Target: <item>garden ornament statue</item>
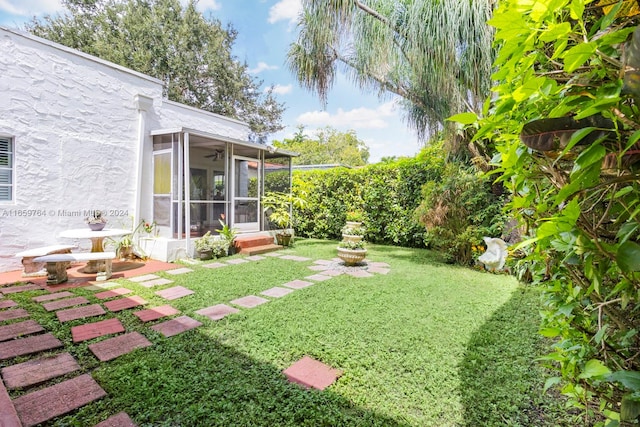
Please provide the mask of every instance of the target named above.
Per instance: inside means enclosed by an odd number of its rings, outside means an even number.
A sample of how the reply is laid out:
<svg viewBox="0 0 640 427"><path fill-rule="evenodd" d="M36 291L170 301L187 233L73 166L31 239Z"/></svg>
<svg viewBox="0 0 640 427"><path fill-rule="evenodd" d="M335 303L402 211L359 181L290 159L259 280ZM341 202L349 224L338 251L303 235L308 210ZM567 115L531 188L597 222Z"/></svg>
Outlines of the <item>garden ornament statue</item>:
<svg viewBox="0 0 640 427"><path fill-rule="evenodd" d="M478 257L478 261L484 264L485 268L491 271L500 270L503 268L508 254L507 245L501 238L497 238L483 237L484 240L487 247L486 252Z"/></svg>

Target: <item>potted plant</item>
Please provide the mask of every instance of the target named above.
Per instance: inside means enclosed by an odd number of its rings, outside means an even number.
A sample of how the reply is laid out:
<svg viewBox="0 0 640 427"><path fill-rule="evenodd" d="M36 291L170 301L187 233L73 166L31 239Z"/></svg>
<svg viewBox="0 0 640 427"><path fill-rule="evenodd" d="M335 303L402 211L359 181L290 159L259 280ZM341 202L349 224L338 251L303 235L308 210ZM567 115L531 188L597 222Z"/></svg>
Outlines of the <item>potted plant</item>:
<svg viewBox="0 0 640 427"><path fill-rule="evenodd" d="M211 255L215 258L220 258L228 255L230 248L228 241L224 239L216 239L212 241L211 248Z"/></svg>
<svg viewBox="0 0 640 427"><path fill-rule="evenodd" d="M98 231L102 230L106 226L107 220L103 215L102 211L98 210L91 210L89 216L85 218L85 222L89 225L90 229L94 231Z"/></svg>
<svg viewBox="0 0 640 427"><path fill-rule="evenodd" d="M216 230L219 234L222 239L227 243L227 251L228 255L233 255L235 252L235 248L234 244L235 238L237 234L237 230L228 226L223 219L218 220L223 228Z"/></svg>
<svg viewBox="0 0 640 427"><path fill-rule="evenodd" d="M289 246L291 242L292 233L288 230L292 230L292 207L303 208L307 202L302 198L289 193L275 192L268 192L262 198L262 203L265 214L268 216L268 220L276 225L281 230L276 233L276 239L278 244L284 246Z"/></svg>
<svg viewBox="0 0 640 427"><path fill-rule="evenodd" d="M346 241L344 240L339 243L337 250L338 250L338 257L348 266L356 265L360 262L365 259L367 252L365 247L365 243L363 240L357 241Z"/></svg>
<svg viewBox="0 0 640 427"><path fill-rule="evenodd" d="M357 227L362 225L362 222L364 218L364 213L360 210L355 209L357 210L351 210L347 211L346 216L346 223L348 226Z"/></svg>
<svg viewBox="0 0 640 427"><path fill-rule="evenodd" d="M194 241L194 246L197 253L200 259L203 260L211 259L213 255L213 251L215 244L215 240L210 231L207 231L202 237Z"/></svg>
<svg viewBox="0 0 640 427"><path fill-rule="evenodd" d="M356 242L362 240L365 232L365 228L361 226L357 226L346 224L342 229L342 235L343 241L352 241Z"/></svg>

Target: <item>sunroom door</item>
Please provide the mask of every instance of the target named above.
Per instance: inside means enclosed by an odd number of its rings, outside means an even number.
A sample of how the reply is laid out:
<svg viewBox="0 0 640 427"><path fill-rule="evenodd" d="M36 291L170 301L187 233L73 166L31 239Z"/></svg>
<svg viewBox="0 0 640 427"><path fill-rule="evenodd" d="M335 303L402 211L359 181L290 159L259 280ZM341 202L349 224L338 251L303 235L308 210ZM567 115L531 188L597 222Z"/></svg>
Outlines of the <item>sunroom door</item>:
<svg viewBox="0 0 640 427"><path fill-rule="evenodd" d="M259 222L260 214L260 198L261 178L260 168L261 164L258 159L237 156L233 156L232 166L233 186L232 214L235 228L242 232L260 231L260 226Z"/></svg>

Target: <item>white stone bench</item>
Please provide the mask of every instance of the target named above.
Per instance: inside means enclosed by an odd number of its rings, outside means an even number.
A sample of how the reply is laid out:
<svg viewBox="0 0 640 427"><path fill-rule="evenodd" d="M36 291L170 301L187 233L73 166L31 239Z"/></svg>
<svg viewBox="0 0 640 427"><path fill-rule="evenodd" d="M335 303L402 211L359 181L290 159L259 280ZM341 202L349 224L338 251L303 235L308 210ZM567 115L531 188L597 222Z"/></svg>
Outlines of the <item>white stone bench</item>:
<svg viewBox="0 0 640 427"><path fill-rule="evenodd" d="M15 257L22 257L23 273L22 272L23 277L46 276L45 263L43 262L34 262L35 258L47 255L56 254L64 254L69 253L76 247L73 245L52 245L43 247L35 248L20 252L15 255Z"/></svg>
<svg viewBox="0 0 640 427"><path fill-rule="evenodd" d="M90 252L88 253L80 253L58 254L47 255L35 258L34 262L42 262L46 263L47 277L47 284L58 284L68 280L68 276L66 270L68 263L73 262L93 262L97 272L96 281L103 281L109 279L112 274L112 260L116 258L115 252Z"/></svg>

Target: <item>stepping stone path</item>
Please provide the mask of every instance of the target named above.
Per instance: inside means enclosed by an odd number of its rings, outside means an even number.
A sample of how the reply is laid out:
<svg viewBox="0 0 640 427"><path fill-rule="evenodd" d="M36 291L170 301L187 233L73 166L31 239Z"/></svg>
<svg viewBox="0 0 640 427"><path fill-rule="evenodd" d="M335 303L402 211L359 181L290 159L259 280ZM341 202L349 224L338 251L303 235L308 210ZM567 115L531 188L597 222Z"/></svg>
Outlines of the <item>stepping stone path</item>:
<svg viewBox="0 0 640 427"><path fill-rule="evenodd" d="M77 377L43 389L19 397L13 400L14 407L18 415L24 426L34 426L57 416L64 414L105 396L106 392L97 384L89 374L84 374Z"/></svg>
<svg viewBox="0 0 640 427"><path fill-rule="evenodd" d="M12 389L23 388L41 383L46 381L75 371L81 369L74 357L67 353L63 353L52 357L40 359L36 359L3 368L1 372L3 380L7 388Z"/></svg>
<svg viewBox="0 0 640 427"><path fill-rule="evenodd" d="M33 301L40 303L46 302L68 297L73 297L76 295L72 293L67 291L63 291L65 292L59 292L51 294L44 295L32 298Z"/></svg>
<svg viewBox="0 0 640 427"><path fill-rule="evenodd" d="M235 265L250 262L243 258L237 258L239 259L234 259L226 261L228 264L232 264Z"/></svg>
<svg viewBox="0 0 640 427"><path fill-rule="evenodd" d="M209 307L196 311L195 313L205 316L212 320L220 320L228 315L238 313L239 311L238 309L228 306L224 304L217 304L217 305Z"/></svg>
<svg viewBox="0 0 640 427"><path fill-rule="evenodd" d="M267 299L251 295L230 301L232 304L240 306L246 308L252 308L270 301Z"/></svg>
<svg viewBox="0 0 640 427"><path fill-rule="evenodd" d="M211 263L203 265L201 266L208 268L218 268L228 266L229 264L218 262L213 262L215 263Z"/></svg>
<svg viewBox="0 0 640 427"><path fill-rule="evenodd" d="M57 311L56 314L60 322L64 322L102 315L106 313L104 309L99 304L96 304L77 308Z"/></svg>
<svg viewBox="0 0 640 427"><path fill-rule="evenodd" d="M160 333L166 337L170 337L187 331L193 329L202 325L202 323L198 321L187 316L181 316L174 319L166 321L151 327L154 330Z"/></svg>
<svg viewBox="0 0 640 427"><path fill-rule="evenodd" d="M71 329L74 344L75 343L85 341L102 336L117 333L125 332L125 329L121 323L117 318L114 318L105 320L73 327Z"/></svg>
<svg viewBox="0 0 640 427"><path fill-rule="evenodd" d="M364 270L357 270L355 271L348 272L345 274L347 274L354 277L361 278L367 277L371 277L374 275Z"/></svg>
<svg viewBox="0 0 640 427"><path fill-rule="evenodd" d="M330 267L326 265L314 265L307 267L311 270L316 271L323 271L328 270L332 267Z"/></svg>
<svg viewBox="0 0 640 427"><path fill-rule="evenodd" d="M99 299L107 299L111 298L128 294L132 292L132 291L126 288L118 288L116 289L110 290L94 294L95 297Z"/></svg>
<svg viewBox="0 0 640 427"><path fill-rule="evenodd" d="M155 292L155 294L163 298L168 300L172 300L180 298L189 295L194 294L194 291L188 289L181 286L174 287Z"/></svg>
<svg viewBox="0 0 640 427"><path fill-rule="evenodd" d="M98 359L103 362L111 360L128 353L135 349L147 347L152 345L151 342L138 332L132 332L120 336L108 339L89 345L89 348Z"/></svg>
<svg viewBox="0 0 640 427"><path fill-rule="evenodd" d="M124 411L110 417L106 420L94 426L95 427L136 427L136 425L131 419Z"/></svg>
<svg viewBox="0 0 640 427"><path fill-rule="evenodd" d="M293 290L293 289L277 287L274 287L262 292L261 293L261 294L267 296L275 298L279 298L284 296L294 291Z"/></svg>
<svg viewBox="0 0 640 427"><path fill-rule="evenodd" d="M147 302L139 296L132 296L110 301L104 303L104 305L109 311L116 312L146 304Z"/></svg>
<svg viewBox="0 0 640 427"><path fill-rule="evenodd" d="M0 301L0 309L4 309L9 308L16 307L18 304L11 300L7 300L3 301Z"/></svg>
<svg viewBox="0 0 640 427"><path fill-rule="evenodd" d="M193 270L188 268L177 268L179 269L167 270L166 269L165 273L173 275L177 275L189 273L194 271Z"/></svg>
<svg viewBox="0 0 640 427"><path fill-rule="evenodd" d="M65 308L81 305L89 303L89 300L84 297L76 297L74 298L62 299L42 304L46 311L54 311Z"/></svg>
<svg viewBox="0 0 640 427"><path fill-rule="evenodd" d="M148 274L146 275L128 278L127 280L139 283L142 282L148 281L161 278L159 276L152 274Z"/></svg>
<svg viewBox="0 0 640 427"><path fill-rule="evenodd" d="M307 356L301 359L282 372L289 381L299 384L306 388L314 388L319 390L323 390L327 387L332 384L342 375L342 371L333 368L321 362L315 360Z"/></svg>
<svg viewBox="0 0 640 427"><path fill-rule="evenodd" d="M16 308L18 309L12 309L1 312L0 313L0 322L17 319L29 317L29 313L25 310L21 308Z"/></svg>
<svg viewBox="0 0 640 427"><path fill-rule="evenodd" d="M169 305L161 306L149 309L136 312L132 313L136 316L143 322L153 321L161 318L180 313L178 312L180 311L174 308Z"/></svg>
<svg viewBox="0 0 640 427"><path fill-rule="evenodd" d="M40 290L44 289L40 286L33 284L27 284L29 285L14 286L8 287L4 287L0 289L1 293L6 295L7 294L22 292L33 290Z"/></svg>
<svg viewBox="0 0 640 427"><path fill-rule="evenodd" d="M301 289L306 287L311 286L315 283L311 282L296 279L296 280L291 281L284 284L282 285L289 288L296 289Z"/></svg>
<svg viewBox="0 0 640 427"><path fill-rule="evenodd" d="M149 288L157 286L160 286L168 284L174 283L173 281L168 279L163 278L159 278L157 279L150 280L148 281L140 282L140 285L145 286L143 287Z"/></svg>
<svg viewBox="0 0 640 427"><path fill-rule="evenodd" d="M245 257L246 260L253 261L257 261L267 259L263 256L257 255L251 255L253 256L249 256Z"/></svg>
<svg viewBox="0 0 640 427"><path fill-rule="evenodd" d="M280 257L280 259L293 260L291 261L301 262L308 261L312 259L304 257L292 255L284 255Z"/></svg>
<svg viewBox="0 0 640 427"><path fill-rule="evenodd" d="M269 257L279 257L284 256L280 253L276 252L270 252L262 254L262 256Z"/></svg>
<svg viewBox="0 0 640 427"><path fill-rule="evenodd" d="M29 320L2 326L0 326L0 341L5 341L17 338L21 336L44 331L44 328L34 320Z"/></svg>
<svg viewBox="0 0 640 427"><path fill-rule="evenodd" d="M47 334L31 336L30 337L13 340L0 343L0 360L4 360L19 356L31 354L46 350L58 348L63 346L62 342L57 339L53 334L47 332Z"/></svg>
<svg viewBox="0 0 640 427"><path fill-rule="evenodd" d="M311 280L320 282L323 281L328 280L332 278L332 276L324 275L320 274L317 274L313 275L305 277L306 280Z"/></svg>

